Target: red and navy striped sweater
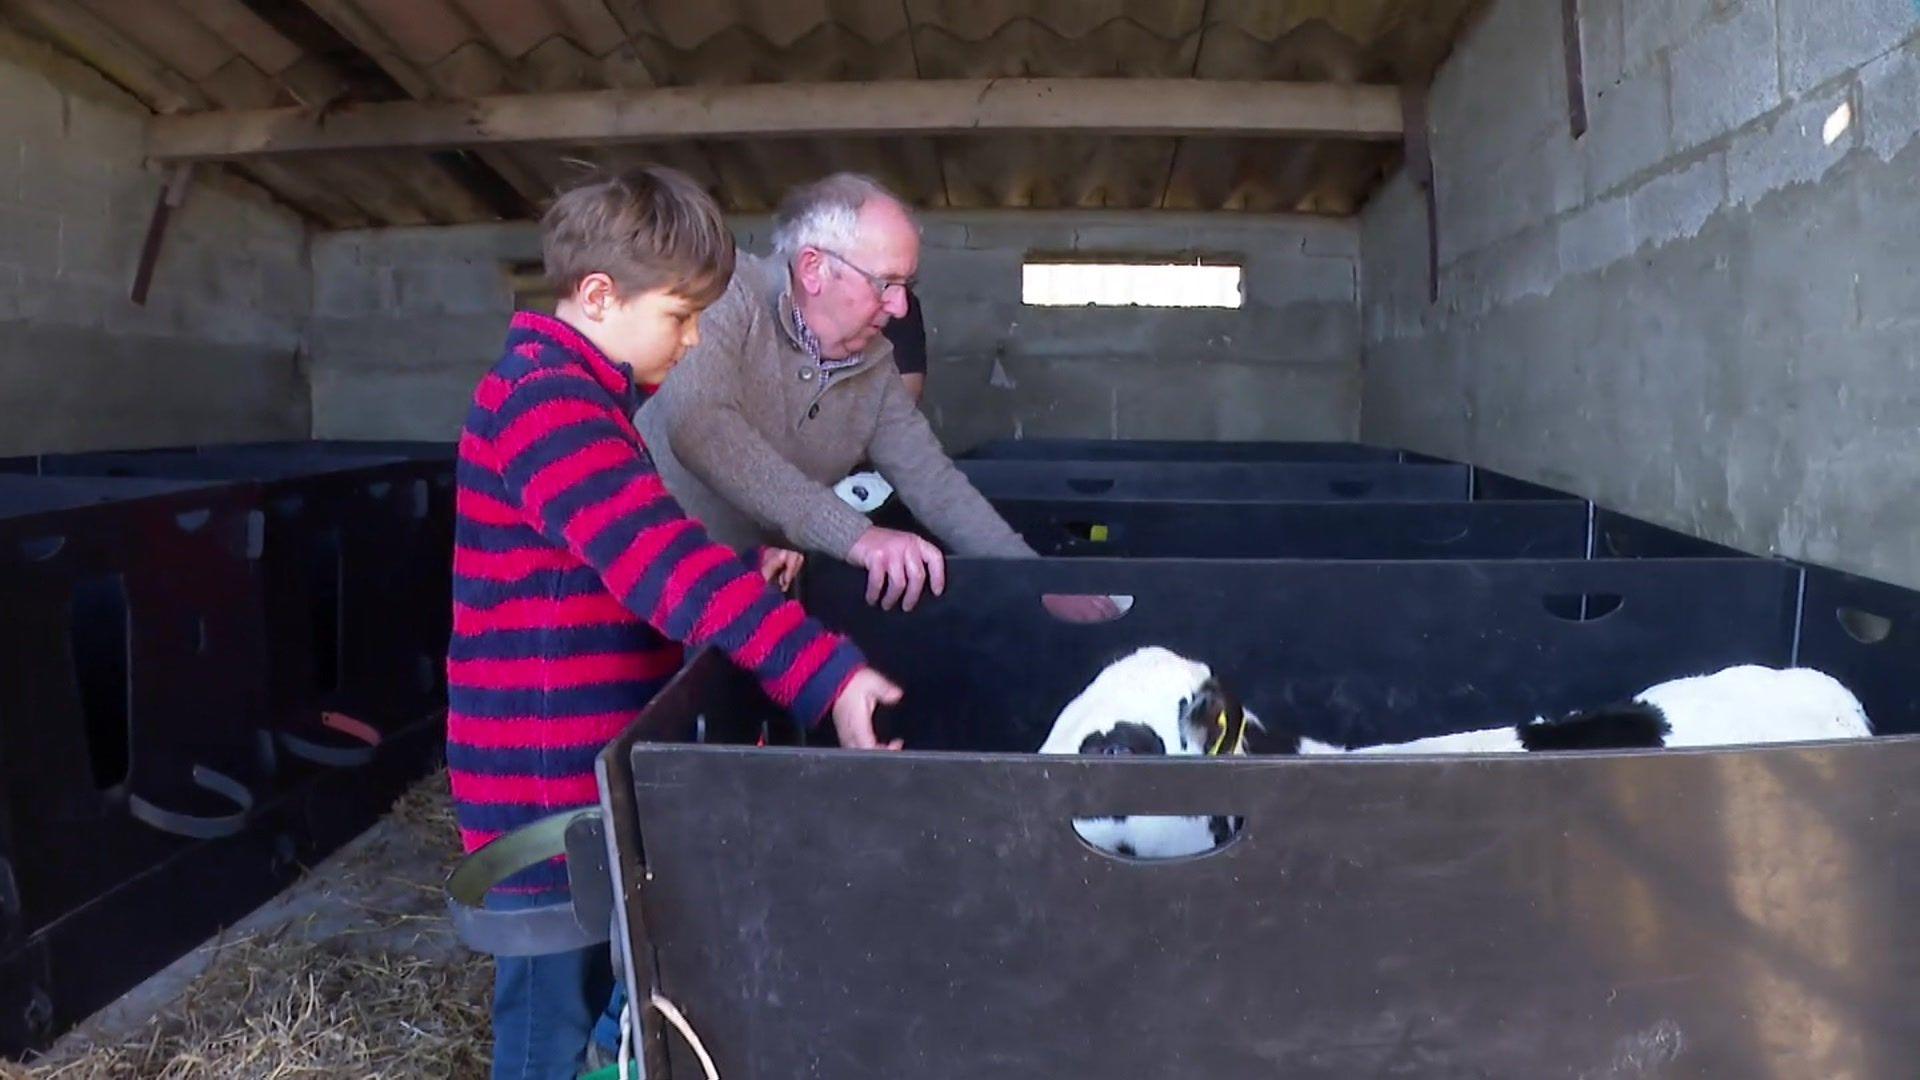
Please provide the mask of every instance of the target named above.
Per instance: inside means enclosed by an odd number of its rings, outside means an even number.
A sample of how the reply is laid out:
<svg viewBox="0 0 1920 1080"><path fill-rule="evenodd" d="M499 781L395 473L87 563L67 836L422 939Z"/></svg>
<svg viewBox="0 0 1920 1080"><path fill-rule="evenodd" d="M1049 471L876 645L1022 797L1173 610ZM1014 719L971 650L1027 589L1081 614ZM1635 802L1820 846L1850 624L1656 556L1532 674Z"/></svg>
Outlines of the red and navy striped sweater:
<svg viewBox="0 0 1920 1080"><path fill-rule="evenodd" d="M553 812L597 803L593 759L681 666L682 644L719 646L804 724L819 721L864 660L851 644L827 631L771 588L730 549L717 545L668 495L630 419L640 400L627 371L558 319L522 312L513 317L503 359L480 382L460 441L449 672L448 763L456 812L466 850ZM538 892L564 885L564 865L550 863L512 878L509 889Z"/></svg>

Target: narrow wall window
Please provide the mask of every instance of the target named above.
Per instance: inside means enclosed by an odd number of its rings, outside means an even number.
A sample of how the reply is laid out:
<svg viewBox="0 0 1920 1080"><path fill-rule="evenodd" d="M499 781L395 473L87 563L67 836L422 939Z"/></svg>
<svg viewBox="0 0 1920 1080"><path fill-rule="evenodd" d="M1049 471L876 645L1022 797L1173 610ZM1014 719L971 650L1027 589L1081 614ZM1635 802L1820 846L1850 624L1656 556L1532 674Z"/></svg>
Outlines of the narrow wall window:
<svg viewBox="0 0 1920 1080"><path fill-rule="evenodd" d="M1238 309L1244 305L1243 267L1224 261L1201 260L1180 262L1147 258L1125 261L1090 261L1034 256L1024 261L1022 287L1023 303L1030 306L1167 307Z"/></svg>

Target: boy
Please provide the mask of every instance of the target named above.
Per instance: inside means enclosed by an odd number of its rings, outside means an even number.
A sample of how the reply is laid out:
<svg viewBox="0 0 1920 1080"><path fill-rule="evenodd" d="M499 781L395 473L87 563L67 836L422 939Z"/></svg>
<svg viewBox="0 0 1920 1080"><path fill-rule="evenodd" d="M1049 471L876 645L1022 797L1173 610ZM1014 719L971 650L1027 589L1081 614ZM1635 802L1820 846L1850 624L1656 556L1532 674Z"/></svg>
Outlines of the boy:
<svg viewBox="0 0 1920 1080"><path fill-rule="evenodd" d="M831 714L843 746L874 748L873 709L899 701L900 689L869 668L853 645L826 631L684 514L665 490L629 417L698 337L699 313L723 292L733 271L734 245L718 209L689 179L668 169L644 168L586 184L561 196L543 219L545 272L561 296L553 318L522 311L513 317L503 357L480 382L459 445L453 631L449 659L448 766L463 844L469 852L511 829L563 809L597 803L592 760L680 666L683 645L716 645L761 681L769 696L809 726ZM612 977L606 948L498 961L493 1011L496 1078L560 1080L577 1075L593 1021L608 1004ZM500 907L554 903L564 895L565 868L554 862L517 874L489 899Z"/></svg>

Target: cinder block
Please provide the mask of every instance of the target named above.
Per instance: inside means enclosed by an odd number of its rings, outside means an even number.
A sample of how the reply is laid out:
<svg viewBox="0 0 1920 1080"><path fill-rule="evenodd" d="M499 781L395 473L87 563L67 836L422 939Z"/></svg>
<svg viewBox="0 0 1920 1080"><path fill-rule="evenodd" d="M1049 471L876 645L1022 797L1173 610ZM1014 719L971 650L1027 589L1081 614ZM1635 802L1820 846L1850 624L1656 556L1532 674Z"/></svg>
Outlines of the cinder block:
<svg viewBox="0 0 1920 1080"><path fill-rule="evenodd" d="M499 262L454 258L428 263L418 263L399 266L393 270L395 304L402 311L456 315L497 313L504 319L512 310L513 297Z"/></svg>
<svg viewBox="0 0 1920 1080"><path fill-rule="evenodd" d="M1170 394L1167 375L1155 361L1126 363L1117 380L1116 434L1123 438L1346 440L1356 436L1360 406L1360 377L1357 365L1337 368L1249 365L1200 358L1173 365L1184 392Z"/></svg>
<svg viewBox="0 0 1920 1080"><path fill-rule="evenodd" d="M1547 135L1539 146L1537 158L1543 184L1541 214L1534 222L1566 212L1584 204L1588 198L1581 147L1571 137L1570 132L1563 129Z"/></svg>
<svg viewBox="0 0 1920 1080"><path fill-rule="evenodd" d="M1745 217L1738 244L1730 246L1744 307L1739 323L1740 336L1753 343L1785 343L1796 347L1809 333L1834 331L1856 325L1859 302L1857 292L1871 277L1877 284L1904 259L1888 264L1874 259L1876 245L1863 233L1916 220L1920 215L1909 212L1899 218L1875 222L1873 229L1864 229L1859 203L1847 191L1822 188L1802 188L1755 208Z"/></svg>
<svg viewBox="0 0 1920 1080"><path fill-rule="evenodd" d="M1564 65L1556 60L1563 47L1560 5L1532 0L1504 0L1495 4L1461 44L1435 78L1430 99L1435 165L1444 173L1476 175L1502 162L1518 160L1551 130L1565 131L1566 105Z"/></svg>
<svg viewBox="0 0 1920 1080"><path fill-rule="evenodd" d="M0 431L9 451L176 444L185 442L291 437L305 434L305 389L291 370L290 355L269 350L211 345L195 338L123 337L94 328L41 323L16 339L19 357L61 357L61 364L12 364Z"/></svg>
<svg viewBox="0 0 1920 1080"><path fill-rule="evenodd" d="M1382 188L1363 211L1361 224L1360 293L1365 310L1369 313L1368 336L1379 338L1398 337L1417 330L1418 313L1427 307L1427 237L1423 197L1402 173Z"/></svg>
<svg viewBox="0 0 1920 1080"><path fill-rule="evenodd" d="M1920 30L1920 9L1910 0L1780 0L1781 50L1787 93L1796 95L1854 69L1900 45Z"/></svg>
<svg viewBox="0 0 1920 1080"><path fill-rule="evenodd" d="M317 317L351 317L365 314L390 313L397 308L397 299L392 270L388 267L361 265L353 261L328 259L325 264L316 267L314 290L314 312Z"/></svg>
<svg viewBox="0 0 1920 1080"><path fill-rule="evenodd" d="M1675 149L1682 152L1734 130L1767 113L1780 104L1777 29L1773 5L1750 0L1726 20L1705 23L1692 38L1671 52L1673 133Z"/></svg>
<svg viewBox="0 0 1920 1080"><path fill-rule="evenodd" d="M1867 146L1883 161L1890 161L1920 135L1920 57L1911 46L1893 52L1867 66L1861 73L1861 121Z"/></svg>
<svg viewBox="0 0 1920 1080"><path fill-rule="evenodd" d="M115 183L111 172L91 150L64 140L30 144L24 146L19 181L19 199L22 205L63 213L81 214L101 218L108 214Z"/></svg>
<svg viewBox="0 0 1920 1080"><path fill-rule="evenodd" d="M21 269L11 266L0 266L0 323L29 318L30 314L26 284Z"/></svg>
<svg viewBox="0 0 1920 1080"><path fill-rule="evenodd" d="M1011 387L994 386L990 381L991 363L976 368L973 374L978 381L970 387L974 394L995 399L989 408L1007 417L1011 434L1017 431L1029 437L1117 437L1117 400L1124 382L1112 357L1040 360L1008 358L1000 366L1013 383ZM1162 376L1162 391L1169 384Z"/></svg>
<svg viewBox="0 0 1920 1080"><path fill-rule="evenodd" d="M1840 87L1798 103L1766 125L1747 129L1735 137L1727 152L1729 198L1735 204L1748 206L1767 194L1788 185L1816 181L1860 142L1859 126L1854 120L1849 88ZM1844 109L1847 125L1830 144L1826 140L1828 122Z"/></svg>
<svg viewBox="0 0 1920 1080"><path fill-rule="evenodd" d="M924 252L919 269L923 295L935 295L962 292L971 294L1006 297L1018 303L1022 270L1023 252L1017 249L998 248L989 250L969 249L948 249Z"/></svg>
<svg viewBox="0 0 1920 1080"><path fill-rule="evenodd" d="M1243 263L1243 284L1247 306L1271 307L1304 301L1314 301L1353 304L1357 302L1357 260L1346 258L1311 258L1294 251L1270 251L1251 252Z"/></svg>
<svg viewBox="0 0 1920 1080"><path fill-rule="evenodd" d="M1636 246L1629 200L1624 196L1601 201L1573 215L1559 225L1559 256L1562 270L1572 275L1600 269L1634 253Z"/></svg>
<svg viewBox="0 0 1920 1080"><path fill-rule="evenodd" d="M266 261L260 269L262 303L268 313L288 319L298 320L302 326L312 311L315 293L313 276L304 262L284 261Z"/></svg>
<svg viewBox="0 0 1920 1080"><path fill-rule="evenodd" d="M1862 186L1861 211L1863 234L1850 252L1860 268L1853 273L1860 319L1868 327L1898 327L1910 336L1920 329L1920 261L1914 257L1914 240L1920 229L1920 173L1910 168L1901 171L1897 164L1891 169L1875 168L1871 170L1882 182ZM1916 154L1910 150L1900 161L1912 161Z"/></svg>
<svg viewBox="0 0 1920 1080"><path fill-rule="evenodd" d="M1674 240L1695 235L1725 202L1725 154L1717 153L1688 167L1652 179L1630 195L1630 211L1636 247L1658 246Z"/></svg>
<svg viewBox="0 0 1920 1080"><path fill-rule="evenodd" d="M25 143L45 143L61 137L63 122L62 93L41 73L0 59L0 101L5 103L0 110L0 146L16 140Z"/></svg>
<svg viewBox="0 0 1920 1080"><path fill-rule="evenodd" d="M1364 278L1373 278L1377 268L1400 264L1417 240L1423 256L1426 242L1425 202L1423 193L1415 186L1406 169L1398 171L1377 190L1359 215L1357 250Z"/></svg>
<svg viewBox="0 0 1920 1080"><path fill-rule="evenodd" d="M60 236L60 216L54 212L23 206L0 206L0 266L18 267L31 279L49 279L54 276L58 265Z"/></svg>
<svg viewBox="0 0 1920 1080"><path fill-rule="evenodd" d="M1004 221L969 221L966 225L966 247L973 249L995 249L1019 252L1034 251L1064 252L1072 249L1074 229L1069 224L1059 221L1056 215L1030 212Z"/></svg>
<svg viewBox="0 0 1920 1080"><path fill-rule="evenodd" d="M1611 86L1622 79L1625 73L1624 25L1626 20L1624 8L1625 0L1585 0L1580 6L1582 21L1583 66L1590 97L1594 90Z"/></svg>
<svg viewBox="0 0 1920 1080"><path fill-rule="evenodd" d="M1476 318L1493 309L1498 303L1497 279L1501 272L1500 263L1509 253L1495 246L1465 256L1442 270L1440 298L1448 315L1457 318Z"/></svg>
<svg viewBox="0 0 1920 1080"><path fill-rule="evenodd" d="M991 354L1004 347L1020 333L1023 308L1019 307L1017 294L1010 300L1004 297L960 294L935 294L929 291L921 295L923 315L927 327L930 353Z"/></svg>
<svg viewBox="0 0 1920 1080"><path fill-rule="evenodd" d="M917 218L921 231L922 250L960 248L966 246L966 229L964 225L931 215L922 215ZM770 230L762 231L763 237L769 234Z"/></svg>
<svg viewBox="0 0 1920 1080"><path fill-rule="evenodd" d="M1441 173L1438 178L1443 259L1449 261L1507 240L1584 202L1586 188L1579 151L1564 129L1542 134L1518 156L1481 171Z"/></svg>
<svg viewBox="0 0 1920 1080"><path fill-rule="evenodd" d="M1654 2L1636 0L1625 5L1623 32L1624 67L1630 71L1641 71L1652 65L1660 52L1689 40L1702 23L1711 18L1724 15L1725 9L1731 6L1727 0L1661 0ZM1744 0L1746 4L1772 0Z"/></svg>
<svg viewBox="0 0 1920 1080"><path fill-rule="evenodd" d="M1440 331L1429 337L1398 342L1370 353L1364 377L1360 437L1372 443L1417 449L1466 460L1476 460L1469 443L1470 391L1457 334Z"/></svg>
<svg viewBox="0 0 1920 1080"><path fill-rule="evenodd" d="M348 273L362 261L371 233L364 230L345 230L319 233L313 237L310 247L311 264L317 278L340 273Z"/></svg>
<svg viewBox="0 0 1920 1080"><path fill-rule="evenodd" d="M1281 355L1317 358L1325 354L1325 335L1331 332L1315 310L1326 305L1298 305L1278 318L1262 320L1240 311L1164 309L1054 308L1024 308L1002 341L1007 356L1063 358L1166 355L1176 352L1203 349L1215 355L1254 359ZM1350 305L1338 305L1343 321L1357 327L1357 311Z"/></svg>
<svg viewBox="0 0 1920 1080"><path fill-rule="evenodd" d="M400 317L315 318L310 324L309 343L316 370L367 372L448 370L470 374L474 379L498 358L509 316L504 312L497 316L464 316L428 320Z"/></svg>
<svg viewBox="0 0 1920 1080"><path fill-rule="evenodd" d="M1290 305L1269 316L1256 313L1223 332L1224 340L1217 344L1208 341L1206 351L1210 356L1243 358L1251 362L1280 362L1295 365L1343 366L1357 364L1361 348L1361 330L1358 307L1349 300L1329 303L1301 303Z"/></svg>
<svg viewBox="0 0 1920 1080"><path fill-rule="evenodd" d="M139 251L123 249L117 242L120 236L113 230L111 221L105 216L79 213L65 215L61 221L58 266L58 273L61 278L90 277L105 281L124 279L130 281Z"/></svg>
<svg viewBox="0 0 1920 1080"><path fill-rule="evenodd" d="M329 237L327 243L351 243L359 248L358 257L369 264L393 266L466 258L505 261L536 260L540 258L539 225L533 221L452 226L394 228L345 232Z"/></svg>
<svg viewBox="0 0 1920 1080"><path fill-rule="evenodd" d="M450 370L366 372L316 368L313 375L312 402L314 436L321 438L411 438L433 440L457 439L483 367L472 372Z"/></svg>
<svg viewBox="0 0 1920 1080"><path fill-rule="evenodd" d="M1562 274L1559 256L1558 225L1548 224L1530 229L1495 249L1498 257L1493 263L1494 273L1491 283L1496 303L1506 305L1531 296L1545 296L1552 292Z"/></svg>
<svg viewBox="0 0 1920 1080"><path fill-rule="evenodd" d="M1613 85L1601 87L1592 95L1589 108L1589 129L1579 142L1586 161L1588 192L1595 198L1615 190L1631 178L1667 159L1673 153L1668 104L1670 81L1665 60L1642 69Z"/></svg>
<svg viewBox="0 0 1920 1080"><path fill-rule="evenodd" d="M1305 227L1302 242L1302 252L1308 255L1319 257L1338 257L1359 258L1360 228L1352 219L1333 219L1314 223Z"/></svg>

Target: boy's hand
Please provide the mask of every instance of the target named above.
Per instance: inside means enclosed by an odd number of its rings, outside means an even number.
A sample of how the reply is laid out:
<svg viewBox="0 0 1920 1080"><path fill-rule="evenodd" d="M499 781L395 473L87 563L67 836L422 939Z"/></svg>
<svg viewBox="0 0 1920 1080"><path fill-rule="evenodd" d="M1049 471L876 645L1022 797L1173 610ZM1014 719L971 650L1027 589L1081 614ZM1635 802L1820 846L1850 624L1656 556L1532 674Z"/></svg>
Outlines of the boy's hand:
<svg viewBox="0 0 1920 1080"><path fill-rule="evenodd" d="M867 603L879 603L884 610L892 610L897 602L904 610L913 611L926 587L930 585L935 596L943 594L945 587L944 555L936 546L914 534L872 526L855 541L847 560L868 570Z"/></svg>
<svg viewBox="0 0 1920 1080"><path fill-rule="evenodd" d="M804 564L805 556L799 552L768 546L761 549L760 573L765 579L783 592L789 592Z"/></svg>
<svg viewBox="0 0 1920 1080"><path fill-rule="evenodd" d="M878 743L874 730L874 712L879 705L895 705L903 698L901 688L870 668L863 668L852 677L832 706L832 717L841 747L849 749L877 749L900 750L904 741L897 738L882 746Z"/></svg>

